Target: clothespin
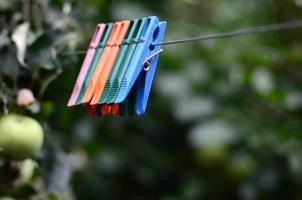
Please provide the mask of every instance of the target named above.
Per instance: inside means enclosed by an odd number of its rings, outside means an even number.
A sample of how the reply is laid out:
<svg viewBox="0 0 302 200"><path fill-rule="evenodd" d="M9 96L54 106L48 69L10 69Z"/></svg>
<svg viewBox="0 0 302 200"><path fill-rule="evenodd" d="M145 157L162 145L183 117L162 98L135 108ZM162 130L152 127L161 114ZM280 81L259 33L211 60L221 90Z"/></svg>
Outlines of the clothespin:
<svg viewBox="0 0 302 200"><path fill-rule="evenodd" d="M122 43L128 30L130 23L130 21L126 21L126 20L121 22L119 31L118 32L116 39L113 44L111 50L110 55L104 63L104 65L100 74L100 75L97 80L97 84L94 93L93 97L90 103L90 105L97 105L102 94L106 83L117 57Z"/></svg>
<svg viewBox="0 0 302 200"><path fill-rule="evenodd" d="M102 105L101 112L102 115L106 116L110 114L110 105L114 103L115 98L118 93L122 80L130 62L134 52L138 43L142 41L140 37L147 18L143 18L141 19L136 19L132 21L129 28L126 36L124 41L122 45L117 59L116 60L110 76L107 81L102 95L98 103ZM113 107L113 112L115 110Z"/></svg>
<svg viewBox="0 0 302 200"><path fill-rule="evenodd" d="M138 43L135 51L122 82L119 92L114 102L116 104L120 104L124 103L130 93L132 89L135 89L134 94L135 92L134 115L141 115L145 112L148 99L150 92L155 71L158 60L158 54L162 51L160 45L152 45L155 43L159 43L163 40L166 27L166 22L159 22L157 17L152 16L147 19L141 38L144 42ZM132 87L137 83L136 88Z"/></svg>
<svg viewBox="0 0 302 200"><path fill-rule="evenodd" d="M105 26L105 24L98 24L93 35L92 39L90 43L90 46L86 54L84 61L82 65L75 84L70 98L67 106L70 107L75 106L79 94L86 75L89 68L91 62L94 56L95 52L95 50L99 42L104 30Z"/></svg>
<svg viewBox="0 0 302 200"><path fill-rule="evenodd" d="M104 49L107 43L108 39L113 27L113 23L108 23L105 28L103 34L99 43L92 61L87 73L87 74L81 88L80 93L77 99L76 103L77 105L81 104L82 99L86 91L89 81L90 80L93 73Z"/></svg>
<svg viewBox="0 0 302 200"><path fill-rule="evenodd" d="M116 22L113 27L113 29L110 35L106 46L103 51L101 56L97 64L93 74L90 79L84 97L83 97L81 102L82 104L86 104L90 103L91 100L98 85L98 80L99 80L104 67L106 68L106 64L110 58L112 52L116 52L117 50L116 51L117 40L120 40L121 37L119 36L121 29L125 30L125 26L129 27L128 26L130 22L128 21L124 21L120 22Z"/></svg>

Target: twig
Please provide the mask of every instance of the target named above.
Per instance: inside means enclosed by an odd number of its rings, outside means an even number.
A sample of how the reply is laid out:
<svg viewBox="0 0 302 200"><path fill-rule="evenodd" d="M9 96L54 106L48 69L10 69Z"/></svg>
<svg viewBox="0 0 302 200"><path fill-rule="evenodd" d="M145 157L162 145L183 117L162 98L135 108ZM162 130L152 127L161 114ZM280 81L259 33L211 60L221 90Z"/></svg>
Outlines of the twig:
<svg viewBox="0 0 302 200"><path fill-rule="evenodd" d="M48 79L46 79L42 85L38 95L39 100L42 96L43 96L47 88L51 83L52 82L58 78L58 76L64 71L60 68L58 68L55 73L51 75Z"/></svg>

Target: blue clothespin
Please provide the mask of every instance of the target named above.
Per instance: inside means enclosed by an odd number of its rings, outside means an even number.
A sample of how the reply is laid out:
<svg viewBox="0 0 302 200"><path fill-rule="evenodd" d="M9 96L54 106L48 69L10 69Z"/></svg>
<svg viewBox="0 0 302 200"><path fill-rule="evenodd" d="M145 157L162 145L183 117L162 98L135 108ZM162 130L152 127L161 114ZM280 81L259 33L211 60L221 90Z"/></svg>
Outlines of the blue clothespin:
<svg viewBox="0 0 302 200"><path fill-rule="evenodd" d="M131 90L135 89L136 100L134 107L134 115L141 115L145 112L149 95L151 90L152 83L156 69L157 64L158 60L158 55L162 50L160 45L154 45L162 42L164 38L164 35L167 23L165 22L159 22L158 17L152 16L147 19L141 38L142 42L137 44L137 46L122 82L119 92L114 102L116 104L122 105L126 100L131 91ZM137 86L134 88L134 84Z"/></svg>

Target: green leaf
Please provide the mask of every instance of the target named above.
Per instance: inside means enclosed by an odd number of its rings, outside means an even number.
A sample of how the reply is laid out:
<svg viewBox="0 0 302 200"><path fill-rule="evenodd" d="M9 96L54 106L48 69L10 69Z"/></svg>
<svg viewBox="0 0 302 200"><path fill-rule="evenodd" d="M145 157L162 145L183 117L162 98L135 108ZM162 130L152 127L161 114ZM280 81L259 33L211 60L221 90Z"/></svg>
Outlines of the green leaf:
<svg viewBox="0 0 302 200"><path fill-rule="evenodd" d="M15 42L17 49L17 56L18 60L21 65L22 66L26 66L25 62L24 61L27 45L27 37L29 30L29 24L30 23L26 22L22 24L18 26L17 26L12 35L12 41Z"/></svg>

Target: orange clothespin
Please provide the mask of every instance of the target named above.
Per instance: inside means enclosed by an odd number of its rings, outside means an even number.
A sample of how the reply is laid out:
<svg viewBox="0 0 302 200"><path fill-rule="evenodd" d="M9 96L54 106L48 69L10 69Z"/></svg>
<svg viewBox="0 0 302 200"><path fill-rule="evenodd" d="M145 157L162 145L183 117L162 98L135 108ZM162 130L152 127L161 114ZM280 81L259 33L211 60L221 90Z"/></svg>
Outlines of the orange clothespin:
<svg viewBox="0 0 302 200"><path fill-rule="evenodd" d="M111 48L110 54L104 63L104 65L101 69L100 75L98 76L97 83L93 96L92 101L91 99L90 105L94 105L98 104L100 98L103 92L106 83L111 71L120 49L120 46L122 43L128 30L130 23L130 21L123 21L120 23L120 27L115 41Z"/></svg>
<svg viewBox="0 0 302 200"><path fill-rule="evenodd" d="M100 58L98 62L94 72L88 84L87 89L83 98L81 102L83 104L88 104L91 100L95 91L95 87L96 89L98 79L101 74L101 73L108 58L111 54L111 51L116 43L116 41L118 37L119 31L121 28L123 23L126 22L126 23L130 21L123 21L121 22L116 22L110 35L108 41Z"/></svg>

